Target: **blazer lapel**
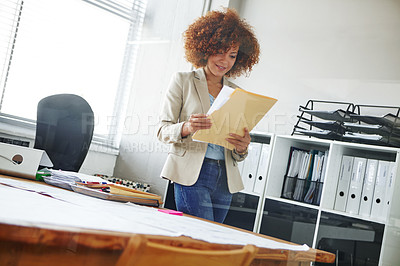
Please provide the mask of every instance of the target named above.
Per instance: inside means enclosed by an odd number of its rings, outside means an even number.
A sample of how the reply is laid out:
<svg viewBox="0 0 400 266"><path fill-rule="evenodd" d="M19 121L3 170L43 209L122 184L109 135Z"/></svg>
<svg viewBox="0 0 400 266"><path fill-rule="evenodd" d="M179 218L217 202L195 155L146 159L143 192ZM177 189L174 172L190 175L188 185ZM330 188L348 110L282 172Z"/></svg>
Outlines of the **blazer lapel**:
<svg viewBox="0 0 400 266"><path fill-rule="evenodd" d="M194 73L194 84L198 94L201 104L203 113L207 113L210 107L210 100L208 90L207 83L204 71L202 68L195 70Z"/></svg>

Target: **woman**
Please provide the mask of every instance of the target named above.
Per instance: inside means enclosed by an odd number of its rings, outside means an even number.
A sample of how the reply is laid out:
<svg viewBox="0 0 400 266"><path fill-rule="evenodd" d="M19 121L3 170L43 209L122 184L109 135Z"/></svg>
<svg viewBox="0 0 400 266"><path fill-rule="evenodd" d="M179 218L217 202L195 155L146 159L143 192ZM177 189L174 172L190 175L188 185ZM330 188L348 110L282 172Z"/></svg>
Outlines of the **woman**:
<svg viewBox="0 0 400 266"><path fill-rule="evenodd" d="M234 150L229 150L217 145L193 141L191 137L194 131L211 128L211 122L206 114L215 99L224 85L236 88L235 84L227 80L227 77L235 77L251 71L253 65L258 62L259 54L259 45L250 26L242 20L234 10L228 9L224 11L212 11L196 20L184 33L184 45L186 58L197 70L190 72L180 72L173 77L168 89L160 115L160 124L157 135L162 142L172 144L166 162L162 171L161 176L174 182L175 200L178 210L188 214L214 221L223 222L229 209L232 194L243 189L243 185L236 162L242 161L247 155L247 148L251 140L248 130L244 129L243 135L231 134L227 141L235 146Z"/></svg>

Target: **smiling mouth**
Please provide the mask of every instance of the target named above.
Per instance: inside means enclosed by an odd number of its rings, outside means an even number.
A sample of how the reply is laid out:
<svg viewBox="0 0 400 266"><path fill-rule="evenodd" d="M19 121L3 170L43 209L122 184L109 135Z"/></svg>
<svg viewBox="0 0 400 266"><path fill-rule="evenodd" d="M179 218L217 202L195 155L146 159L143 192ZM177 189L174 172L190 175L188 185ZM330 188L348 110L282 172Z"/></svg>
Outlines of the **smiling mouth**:
<svg viewBox="0 0 400 266"><path fill-rule="evenodd" d="M227 68L222 66L216 65L218 69L223 70L224 70L226 69Z"/></svg>

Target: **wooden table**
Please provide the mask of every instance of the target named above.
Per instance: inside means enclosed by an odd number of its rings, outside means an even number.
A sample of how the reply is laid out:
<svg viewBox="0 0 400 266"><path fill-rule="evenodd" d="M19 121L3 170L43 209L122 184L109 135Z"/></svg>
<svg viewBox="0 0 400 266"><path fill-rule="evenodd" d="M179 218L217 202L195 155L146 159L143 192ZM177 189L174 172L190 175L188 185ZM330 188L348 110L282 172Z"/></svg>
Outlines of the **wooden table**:
<svg viewBox="0 0 400 266"><path fill-rule="evenodd" d="M84 229L74 227L43 224L31 224L22 222L14 223L0 221L0 265L95 265L114 265L128 244L129 240L133 234L111 231ZM260 248L251 265L309 265L312 261L332 263L335 259L335 255L324 251L313 249L301 251ZM147 234L145 236L149 241L187 248L224 250L237 249L238 245L216 244L194 239L186 236L173 237ZM285 243L293 243L235 228L236 230L243 231L262 237ZM0 204L7 204L5 201Z"/></svg>

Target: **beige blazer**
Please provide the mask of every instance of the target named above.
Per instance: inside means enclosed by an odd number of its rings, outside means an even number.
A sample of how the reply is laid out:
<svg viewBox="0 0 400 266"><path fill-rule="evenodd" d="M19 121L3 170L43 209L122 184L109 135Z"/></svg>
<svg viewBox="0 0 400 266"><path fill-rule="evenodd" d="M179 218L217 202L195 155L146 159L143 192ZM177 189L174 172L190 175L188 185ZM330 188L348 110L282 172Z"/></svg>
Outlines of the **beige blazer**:
<svg viewBox="0 0 400 266"><path fill-rule="evenodd" d="M181 134L182 127L185 121L187 121L191 114L206 113L210 107L210 103L206 77L203 69L199 69L191 72L180 72L175 74L170 83L166 93L160 116L160 121L157 136L159 140L165 143L172 144L169 151L168 156L161 173L161 176L177 183L188 186L192 185L197 181L207 148L207 143L197 142L192 140L192 134L182 139ZM229 191L232 193L238 192L244 188L238 168L237 162L243 160L247 154L241 157L232 151L225 149L225 160ZM236 85L224 78L223 83L236 89Z"/></svg>

